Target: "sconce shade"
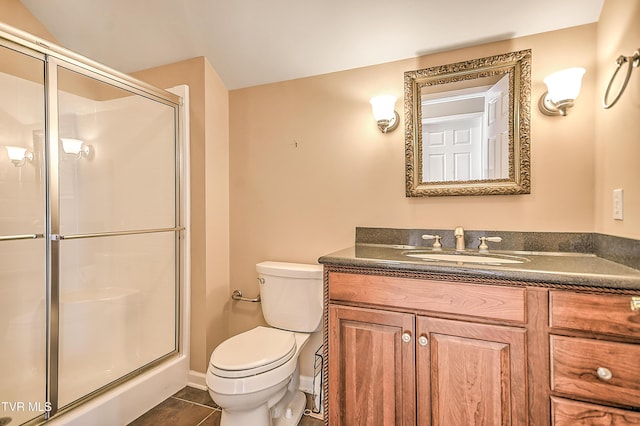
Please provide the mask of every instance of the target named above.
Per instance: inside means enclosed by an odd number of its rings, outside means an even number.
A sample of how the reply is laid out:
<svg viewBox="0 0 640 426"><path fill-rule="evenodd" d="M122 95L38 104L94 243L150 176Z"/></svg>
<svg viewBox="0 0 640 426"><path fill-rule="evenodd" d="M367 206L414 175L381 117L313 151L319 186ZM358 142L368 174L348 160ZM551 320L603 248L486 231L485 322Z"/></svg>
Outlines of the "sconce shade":
<svg viewBox="0 0 640 426"><path fill-rule="evenodd" d="M76 155L79 159L83 154L88 156L90 152L89 146L85 144L82 140L71 138L59 138L62 142L63 150L66 154Z"/></svg>
<svg viewBox="0 0 640 426"><path fill-rule="evenodd" d="M540 111L547 115L566 115L568 108L572 107L575 100L578 96L581 88L582 79L585 72L584 68L575 67L558 71L549 75L543 80L547 88L547 92L544 93L540 100L539 105Z"/></svg>
<svg viewBox="0 0 640 426"><path fill-rule="evenodd" d="M26 152L26 148L13 146L6 146L6 148L8 155L9 159L13 161L21 161L25 158Z"/></svg>
<svg viewBox="0 0 640 426"><path fill-rule="evenodd" d="M376 121L383 120L390 120L395 116L394 110L396 99L396 97L391 95L381 95L369 99L372 106L374 117Z"/></svg>
<svg viewBox="0 0 640 426"><path fill-rule="evenodd" d="M392 95L379 95L381 96L376 96L370 99L374 117L378 124L378 126L384 134L393 130L397 127L400 118L394 108L395 108L396 97Z"/></svg>
<svg viewBox="0 0 640 426"><path fill-rule="evenodd" d="M570 99L575 100L580 92L582 79L585 72L585 68L570 68L564 70L558 71L549 75L543 80L548 89L548 96L552 102L556 103L560 101Z"/></svg>
<svg viewBox="0 0 640 426"><path fill-rule="evenodd" d="M68 154L74 154L76 155L80 153L83 144L82 140L70 138L61 138L62 143L64 152Z"/></svg>
<svg viewBox="0 0 640 426"><path fill-rule="evenodd" d="M14 146L5 146L8 156L11 161L16 167L20 167L26 163L26 160L33 161L33 153L27 152L26 148Z"/></svg>

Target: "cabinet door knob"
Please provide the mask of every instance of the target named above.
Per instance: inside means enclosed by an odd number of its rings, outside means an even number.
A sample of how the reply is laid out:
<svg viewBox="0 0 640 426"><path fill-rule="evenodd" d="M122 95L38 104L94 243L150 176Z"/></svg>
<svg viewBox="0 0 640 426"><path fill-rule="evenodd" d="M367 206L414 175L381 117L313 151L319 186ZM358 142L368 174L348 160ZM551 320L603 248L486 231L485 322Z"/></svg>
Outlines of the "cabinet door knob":
<svg viewBox="0 0 640 426"><path fill-rule="evenodd" d="M597 371L597 376L602 380L606 381L610 380L613 376L610 370L604 367L598 367L596 373Z"/></svg>
<svg viewBox="0 0 640 426"><path fill-rule="evenodd" d="M428 338L425 336L423 335L419 337L418 342L420 346L427 346L428 344Z"/></svg>
<svg viewBox="0 0 640 426"><path fill-rule="evenodd" d="M635 296L631 297L631 310L636 312L640 311L640 296Z"/></svg>
<svg viewBox="0 0 640 426"><path fill-rule="evenodd" d="M401 337L402 341L406 343L409 343L411 340L411 334L408 332L404 332Z"/></svg>

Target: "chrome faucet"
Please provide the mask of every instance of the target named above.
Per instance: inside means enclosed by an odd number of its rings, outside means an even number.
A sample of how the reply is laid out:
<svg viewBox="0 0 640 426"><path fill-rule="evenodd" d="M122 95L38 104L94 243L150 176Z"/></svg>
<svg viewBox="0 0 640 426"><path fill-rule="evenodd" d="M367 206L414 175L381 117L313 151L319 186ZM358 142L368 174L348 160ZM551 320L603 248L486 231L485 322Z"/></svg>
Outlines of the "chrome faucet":
<svg viewBox="0 0 640 426"><path fill-rule="evenodd" d="M463 251L465 250L464 229L459 226L454 229L455 244L456 248L454 249L457 251Z"/></svg>
<svg viewBox="0 0 640 426"><path fill-rule="evenodd" d="M436 251L440 251L442 250L441 237L440 235L435 235L425 234L421 236L423 240L435 240L432 246L433 250Z"/></svg>
<svg viewBox="0 0 640 426"><path fill-rule="evenodd" d="M503 238L499 237L479 237L480 244L479 244L478 248L480 253L487 253L489 248L489 247L486 242L501 242Z"/></svg>

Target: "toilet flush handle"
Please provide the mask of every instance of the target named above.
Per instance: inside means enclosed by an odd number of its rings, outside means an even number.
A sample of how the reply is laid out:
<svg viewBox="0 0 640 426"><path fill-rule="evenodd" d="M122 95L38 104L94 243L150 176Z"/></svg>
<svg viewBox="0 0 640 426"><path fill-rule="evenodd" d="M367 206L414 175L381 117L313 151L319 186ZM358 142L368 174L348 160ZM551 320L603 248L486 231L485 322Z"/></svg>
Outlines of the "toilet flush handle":
<svg viewBox="0 0 640 426"><path fill-rule="evenodd" d="M237 301L252 302L256 303L261 302L261 299L259 294L256 298L251 298L243 297L241 290L234 290L231 297L232 299Z"/></svg>

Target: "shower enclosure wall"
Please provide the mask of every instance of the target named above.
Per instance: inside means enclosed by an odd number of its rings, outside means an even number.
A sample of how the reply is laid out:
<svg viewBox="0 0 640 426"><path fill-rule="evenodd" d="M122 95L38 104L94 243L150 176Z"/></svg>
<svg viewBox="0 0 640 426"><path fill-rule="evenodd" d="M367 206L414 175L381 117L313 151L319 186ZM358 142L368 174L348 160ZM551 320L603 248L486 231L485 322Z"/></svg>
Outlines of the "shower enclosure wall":
<svg viewBox="0 0 640 426"><path fill-rule="evenodd" d="M180 354L180 308L184 263L184 226L181 201L180 97L151 87L61 49L34 42L16 30L2 27L0 33L0 340L0 425L44 422Z"/></svg>

